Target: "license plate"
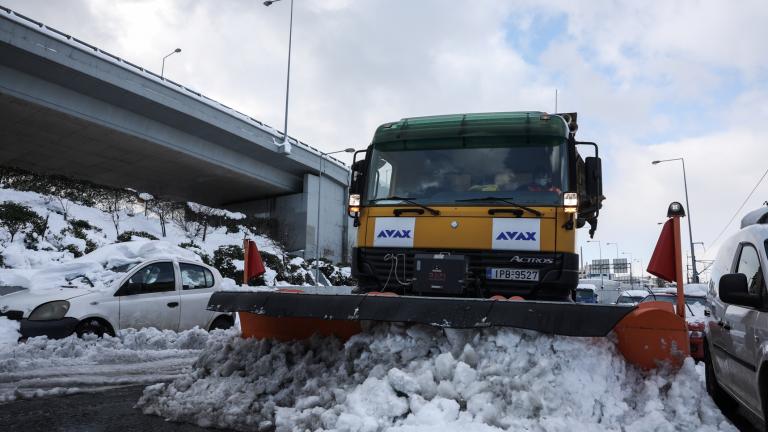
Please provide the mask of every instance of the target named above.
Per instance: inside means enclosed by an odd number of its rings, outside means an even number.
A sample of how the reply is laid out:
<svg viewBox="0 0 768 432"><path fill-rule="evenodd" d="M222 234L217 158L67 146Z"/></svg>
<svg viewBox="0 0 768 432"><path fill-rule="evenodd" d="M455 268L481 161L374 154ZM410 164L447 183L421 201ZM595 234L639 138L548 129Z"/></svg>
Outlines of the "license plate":
<svg viewBox="0 0 768 432"><path fill-rule="evenodd" d="M539 270L523 269L499 268L486 268L486 279L503 280L530 281L539 281Z"/></svg>

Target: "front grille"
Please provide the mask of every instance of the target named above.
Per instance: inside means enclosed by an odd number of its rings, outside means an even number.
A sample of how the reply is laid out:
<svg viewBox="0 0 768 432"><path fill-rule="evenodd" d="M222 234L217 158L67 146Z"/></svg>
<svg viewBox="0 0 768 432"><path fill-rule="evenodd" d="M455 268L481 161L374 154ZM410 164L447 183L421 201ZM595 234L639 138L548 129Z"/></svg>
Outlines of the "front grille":
<svg viewBox="0 0 768 432"><path fill-rule="evenodd" d="M563 263L563 254L534 253L513 251L461 250L450 251L450 255L463 255L468 258L470 278L480 281L480 285L484 288L491 291L503 291L511 286L532 288L540 282L491 280L485 279L485 269L490 267L511 268L540 269L540 279L544 280L548 271L561 270ZM401 282L408 282L413 278L416 254L426 254L449 253L446 251L422 249L359 248L358 253L358 269L365 273L366 263L373 271L373 275L382 286L388 278L390 286L396 283L398 278ZM531 263L511 262L514 256L524 260L528 258L542 258L553 259L554 263ZM396 268L393 264L395 257L397 261Z"/></svg>
<svg viewBox="0 0 768 432"><path fill-rule="evenodd" d="M21 321L23 317L23 312L21 311L14 310L10 310L5 312L0 312L0 317L5 317L10 320L19 321Z"/></svg>

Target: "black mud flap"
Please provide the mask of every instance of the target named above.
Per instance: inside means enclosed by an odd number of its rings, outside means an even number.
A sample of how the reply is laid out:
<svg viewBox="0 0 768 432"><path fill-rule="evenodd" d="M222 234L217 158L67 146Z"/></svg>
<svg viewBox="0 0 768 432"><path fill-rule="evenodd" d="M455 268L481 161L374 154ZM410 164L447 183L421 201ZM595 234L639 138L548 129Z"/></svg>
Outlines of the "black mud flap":
<svg viewBox="0 0 768 432"><path fill-rule="evenodd" d="M221 312L247 312L278 318L313 318L331 320L345 320L417 323L448 328L461 328L509 327L533 330L547 334L588 337L602 337L607 335L623 317L636 308L631 306L534 301L503 301L488 299L400 296L380 296L360 294L319 294L264 292L216 292L210 297L208 309Z"/></svg>

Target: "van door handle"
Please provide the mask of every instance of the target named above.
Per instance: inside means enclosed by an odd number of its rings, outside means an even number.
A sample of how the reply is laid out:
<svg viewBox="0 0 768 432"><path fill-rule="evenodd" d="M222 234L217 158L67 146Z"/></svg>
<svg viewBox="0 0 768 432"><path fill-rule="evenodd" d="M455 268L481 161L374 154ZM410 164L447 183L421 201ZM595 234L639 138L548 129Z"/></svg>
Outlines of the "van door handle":
<svg viewBox="0 0 768 432"><path fill-rule="evenodd" d="M167 306L171 308L174 308L178 306L180 304L177 302L171 302L167 303Z"/></svg>
<svg viewBox="0 0 768 432"><path fill-rule="evenodd" d="M730 330L731 328L731 327L728 323L721 320L717 322L718 326L722 327L725 330Z"/></svg>

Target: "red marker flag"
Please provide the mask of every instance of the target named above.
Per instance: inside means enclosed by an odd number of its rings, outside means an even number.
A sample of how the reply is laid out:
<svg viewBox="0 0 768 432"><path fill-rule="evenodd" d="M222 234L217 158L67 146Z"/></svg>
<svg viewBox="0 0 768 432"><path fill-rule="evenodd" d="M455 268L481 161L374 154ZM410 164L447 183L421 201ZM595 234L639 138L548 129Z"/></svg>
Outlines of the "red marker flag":
<svg viewBox="0 0 768 432"><path fill-rule="evenodd" d="M265 273L265 268L261 258L261 256L254 241L250 240L244 240L244 284L247 284L250 279L260 276Z"/></svg>
<svg viewBox="0 0 768 432"><path fill-rule="evenodd" d="M647 268L648 272L664 280L672 282L677 280L677 268L675 256L675 244L676 240L674 234L673 219L670 218L664 225L652 256Z"/></svg>

